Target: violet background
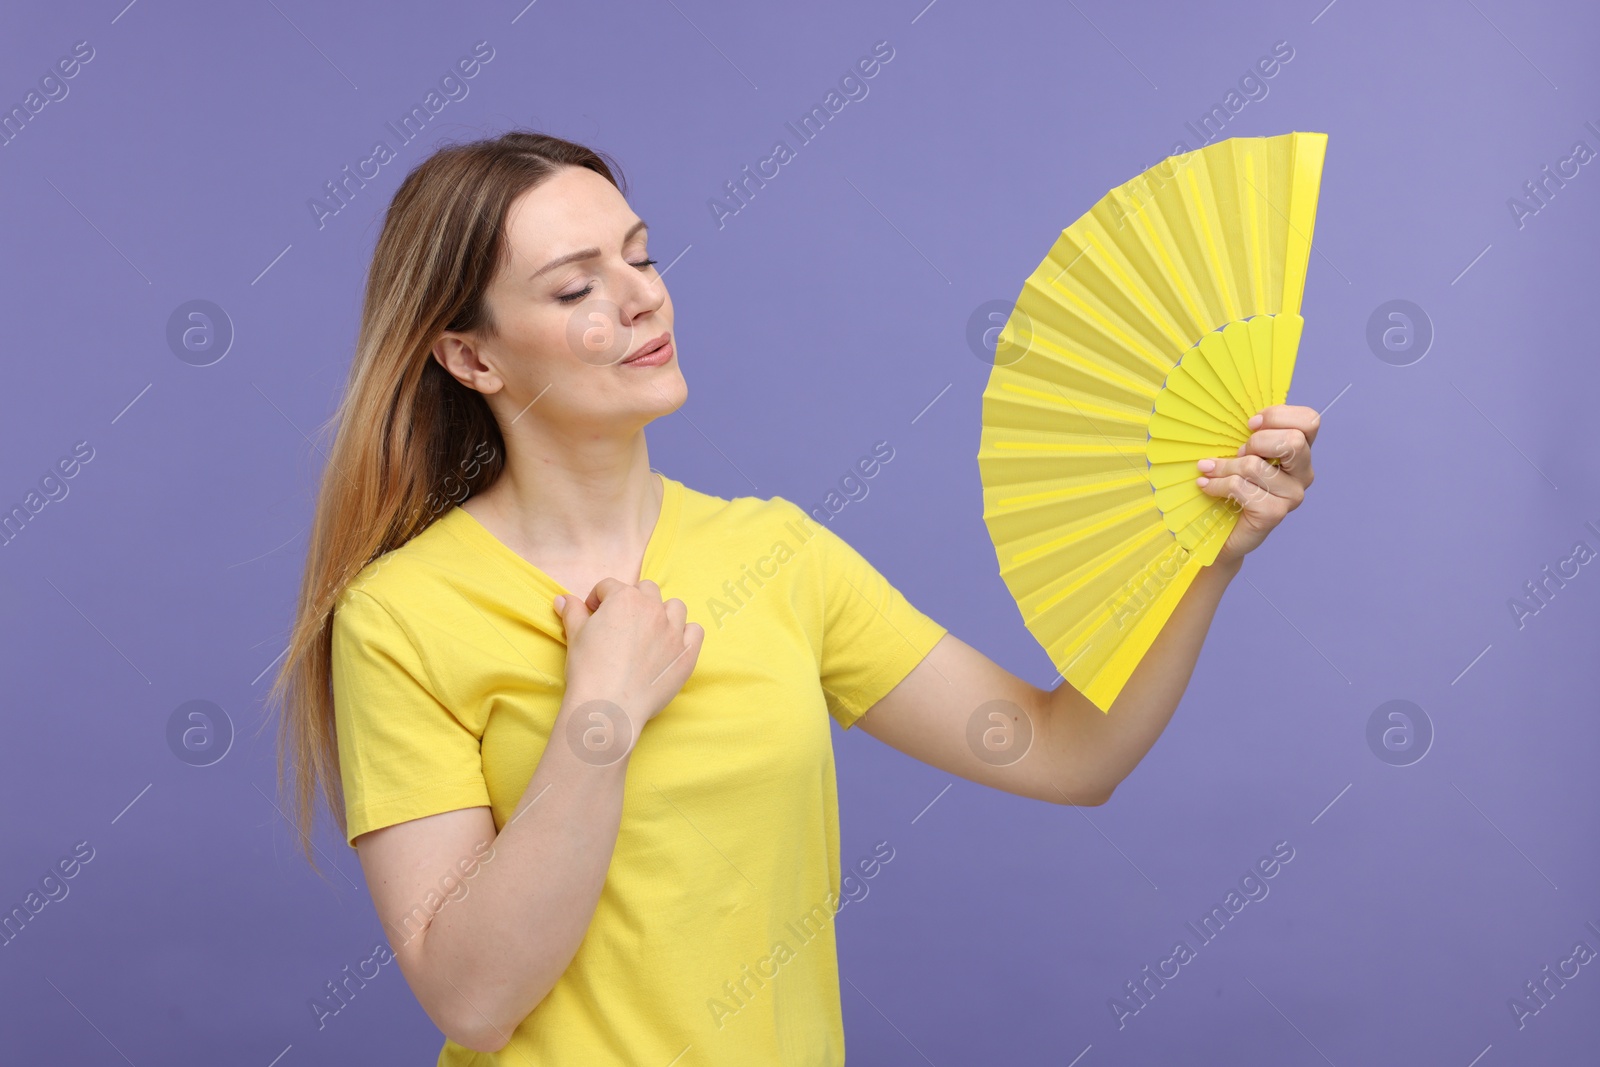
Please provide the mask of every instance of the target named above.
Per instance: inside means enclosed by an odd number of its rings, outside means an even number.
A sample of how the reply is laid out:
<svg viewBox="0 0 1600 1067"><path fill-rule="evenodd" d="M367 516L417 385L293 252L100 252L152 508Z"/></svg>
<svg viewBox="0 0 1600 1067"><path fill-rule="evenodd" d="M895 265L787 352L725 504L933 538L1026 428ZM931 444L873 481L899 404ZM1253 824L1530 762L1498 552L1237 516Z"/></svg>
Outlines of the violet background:
<svg viewBox="0 0 1600 1067"><path fill-rule="evenodd" d="M1600 949L1597 670L1600 574L1587 565L1520 630L1506 602L1581 539L1600 549L1594 306L1600 163L1590 163L1519 229L1506 201L1581 140L1600 150L1599 12L1590 4L1459 0L1437 3L972 4L969 0L734 6L707 3L207 4L16 6L0 43L0 104L10 107L80 39L96 56L0 155L0 240L9 353L0 427L0 503L9 508L82 439L96 455L0 555L7 717L0 759L0 911L12 909L80 839L96 856L0 955L0 1027L9 1063L431 1064L442 1040L391 965L319 1032L307 1003L381 937L355 856L326 824L316 841L338 868L325 883L309 873L275 804L273 732L256 733L297 590L319 454L307 443L342 389L377 222L398 181L438 143L527 126L589 142L617 156L666 263L690 402L650 429L652 464L704 492L818 501L877 440L896 454L833 527L951 632L1039 686L1055 677L997 575L975 464L986 363L968 347L969 318L985 301L1013 299L1060 229L1113 186L1157 161L1279 40L1295 54L1225 129L1226 136L1316 130L1330 135L1292 401L1327 408L1310 499L1254 554L1226 596L1184 701L1163 739L1102 809L1057 808L972 785L835 726L846 864L886 839L897 855L838 918L848 1052L851 1064L1520 1064L1577 1062L1600 1041L1600 965L1590 964L1520 1030L1506 1002L1583 940ZM481 39L496 52L468 88L321 230L306 204ZM1109 1005L1279 840L1296 850L1270 887L1120 1030ZM895 57L749 204L719 230L706 203L813 105L880 39ZM1436 334L1421 362L1392 367L1368 349L1368 316L1392 298L1420 304ZM221 705L237 734L219 763L187 766L167 746L168 717L194 698ZM220 304L236 333L225 359L196 368L168 348L167 318L193 298ZM1423 760L1396 768L1368 749L1367 719L1392 698L1419 704L1436 734Z"/></svg>

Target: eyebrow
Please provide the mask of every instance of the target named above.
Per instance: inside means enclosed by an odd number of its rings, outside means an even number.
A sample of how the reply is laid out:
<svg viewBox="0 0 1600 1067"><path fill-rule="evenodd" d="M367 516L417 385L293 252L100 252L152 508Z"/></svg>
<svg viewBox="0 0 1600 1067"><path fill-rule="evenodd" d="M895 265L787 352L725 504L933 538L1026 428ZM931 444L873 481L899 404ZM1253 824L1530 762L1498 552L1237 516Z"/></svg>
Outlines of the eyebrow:
<svg viewBox="0 0 1600 1067"><path fill-rule="evenodd" d="M529 276L530 281L562 265L575 261L599 256L602 250L597 247L589 247L560 257L550 262ZM647 223L642 219L638 219L623 236L623 244L632 239L639 231L648 229Z"/></svg>

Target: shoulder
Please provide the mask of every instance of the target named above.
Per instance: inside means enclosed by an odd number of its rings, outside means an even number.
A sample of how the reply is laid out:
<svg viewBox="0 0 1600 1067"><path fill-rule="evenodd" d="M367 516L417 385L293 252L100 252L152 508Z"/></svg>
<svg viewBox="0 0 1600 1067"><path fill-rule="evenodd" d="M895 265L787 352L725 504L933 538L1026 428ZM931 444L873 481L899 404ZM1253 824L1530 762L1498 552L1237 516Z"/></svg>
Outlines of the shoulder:
<svg viewBox="0 0 1600 1067"><path fill-rule="evenodd" d="M460 551L458 536L452 528L460 517L453 508L401 546L375 557L356 573L340 592L335 603L335 618L345 613L371 616L378 609L393 615L420 599L426 600Z"/></svg>
<svg viewBox="0 0 1600 1067"><path fill-rule="evenodd" d="M766 497L745 495L727 498L700 491L679 483L682 502L681 522L692 542L708 546L731 547L736 545L766 549L781 541L793 549L812 541L819 532L826 532L826 527L791 500L779 495Z"/></svg>

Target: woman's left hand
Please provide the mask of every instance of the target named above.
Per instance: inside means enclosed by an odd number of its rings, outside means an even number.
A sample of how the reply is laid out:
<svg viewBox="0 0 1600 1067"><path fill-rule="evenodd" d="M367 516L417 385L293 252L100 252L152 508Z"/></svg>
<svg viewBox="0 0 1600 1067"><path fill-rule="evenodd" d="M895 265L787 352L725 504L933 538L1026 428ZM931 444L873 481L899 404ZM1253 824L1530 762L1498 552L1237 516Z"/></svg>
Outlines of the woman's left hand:
<svg viewBox="0 0 1600 1067"><path fill-rule="evenodd" d="M1253 432L1235 457L1199 460L1198 484L1203 494L1233 500L1239 516L1215 562L1224 564L1235 563L1260 544L1285 516L1300 505L1313 479L1311 450L1320 422L1319 412L1309 407L1293 405L1275 405L1263 409L1246 423Z"/></svg>

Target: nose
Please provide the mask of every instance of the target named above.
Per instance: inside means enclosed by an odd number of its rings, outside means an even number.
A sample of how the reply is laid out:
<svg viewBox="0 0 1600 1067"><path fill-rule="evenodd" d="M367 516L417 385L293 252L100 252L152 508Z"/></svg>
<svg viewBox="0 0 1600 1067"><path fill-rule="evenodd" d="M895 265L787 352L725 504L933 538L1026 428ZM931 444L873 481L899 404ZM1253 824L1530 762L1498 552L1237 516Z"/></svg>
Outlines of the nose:
<svg viewBox="0 0 1600 1067"><path fill-rule="evenodd" d="M661 308L667 299L663 281L653 267L643 271L630 264L625 264L622 287L618 294L618 308L622 326L632 328L637 320L646 318Z"/></svg>

